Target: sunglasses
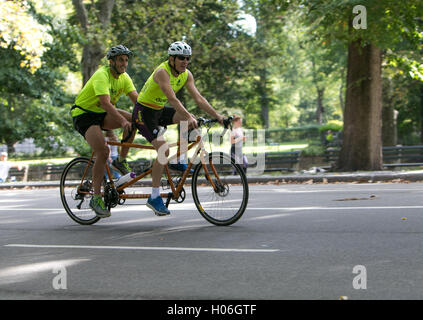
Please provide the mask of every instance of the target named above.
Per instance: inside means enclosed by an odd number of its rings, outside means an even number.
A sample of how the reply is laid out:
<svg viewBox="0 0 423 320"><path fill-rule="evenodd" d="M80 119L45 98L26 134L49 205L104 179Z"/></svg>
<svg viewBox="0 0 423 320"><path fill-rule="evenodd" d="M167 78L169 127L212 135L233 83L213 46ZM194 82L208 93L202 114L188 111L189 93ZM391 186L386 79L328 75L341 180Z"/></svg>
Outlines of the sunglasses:
<svg viewBox="0 0 423 320"><path fill-rule="evenodd" d="M185 60L189 61L190 59L190 57L188 56L176 56L179 60L184 61Z"/></svg>

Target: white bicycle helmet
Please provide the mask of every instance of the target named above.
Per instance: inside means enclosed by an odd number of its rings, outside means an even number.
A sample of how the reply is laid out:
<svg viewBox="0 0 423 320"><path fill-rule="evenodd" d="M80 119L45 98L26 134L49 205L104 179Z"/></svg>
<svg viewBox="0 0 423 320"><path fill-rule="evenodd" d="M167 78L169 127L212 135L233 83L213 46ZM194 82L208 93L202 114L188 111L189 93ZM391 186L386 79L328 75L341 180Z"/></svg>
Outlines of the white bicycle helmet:
<svg viewBox="0 0 423 320"><path fill-rule="evenodd" d="M192 54L192 50L190 46L186 43L181 41L178 41L171 44L168 50L168 54L169 56L180 55L191 56Z"/></svg>

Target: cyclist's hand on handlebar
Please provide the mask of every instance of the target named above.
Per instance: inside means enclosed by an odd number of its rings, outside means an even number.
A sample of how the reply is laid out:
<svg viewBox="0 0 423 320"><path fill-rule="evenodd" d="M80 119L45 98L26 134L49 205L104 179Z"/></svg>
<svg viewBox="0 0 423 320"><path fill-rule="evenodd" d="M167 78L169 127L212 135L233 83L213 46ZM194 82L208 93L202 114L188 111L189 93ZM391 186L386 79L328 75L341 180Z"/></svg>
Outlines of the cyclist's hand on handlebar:
<svg viewBox="0 0 423 320"><path fill-rule="evenodd" d="M188 128L195 129L199 128L198 127L197 121L195 117L190 113L189 113L186 119L187 122L188 120Z"/></svg>
<svg viewBox="0 0 423 320"><path fill-rule="evenodd" d="M221 125L224 126L224 118L225 120L224 116L223 116L219 114L218 113L218 117L216 118Z"/></svg>

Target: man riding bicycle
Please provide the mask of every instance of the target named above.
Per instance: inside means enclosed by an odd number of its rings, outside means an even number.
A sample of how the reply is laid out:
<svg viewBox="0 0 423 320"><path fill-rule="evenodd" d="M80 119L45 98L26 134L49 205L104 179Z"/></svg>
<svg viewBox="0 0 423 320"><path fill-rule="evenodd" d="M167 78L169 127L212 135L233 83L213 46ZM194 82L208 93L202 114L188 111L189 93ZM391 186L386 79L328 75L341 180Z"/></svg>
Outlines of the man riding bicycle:
<svg viewBox="0 0 423 320"><path fill-rule="evenodd" d="M193 115L191 115L176 96L176 94L184 85L198 107L216 119L223 125L223 121L224 117L217 112L199 92L194 83L194 79L192 74L187 68L192 52L191 48L186 42L178 41L171 44L168 50L168 60L162 63L155 69L146 82L140 92L132 115L132 119L140 133L152 144L157 152L169 157L169 146L162 136L158 136L159 130L159 126L165 126L180 123L186 120L189 128L197 128L197 122ZM147 202L147 206L154 211L155 215L167 215L171 212L166 208L160 195L160 183L163 170L165 163L157 158L154 163L152 169L152 192ZM164 106L168 102L171 106Z"/></svg>
<svg viewBox="0 0 423 320"><path fill-rule="evenodd" d="M124 128L124 135L127 135L131 128L131 114L128 112L115 107L116 103L122 94L127 95L135 105L138 97L138 94L130 77L126 72L128 60L132 53L129 49L122 45L111 47L107 54L107 58L109 61L109 66L104 66L98 69L91 77L84 86L76 98L75 104L72 108L72 114L74 127L85 139L97 156L92 171L94 195L90 202L90 207L96 212L97 216L102 218L110 216L110 212L105 206L101 196L101 184L104 177L106 163L109 153L109 149L106 143L102 130L110 130L120 128ZM128 152L128 148L122 148L118 161L114 161L112 164L124 174L130 171L125 159ZM133 141L135 133L130 137L129 142Z"/></svg>

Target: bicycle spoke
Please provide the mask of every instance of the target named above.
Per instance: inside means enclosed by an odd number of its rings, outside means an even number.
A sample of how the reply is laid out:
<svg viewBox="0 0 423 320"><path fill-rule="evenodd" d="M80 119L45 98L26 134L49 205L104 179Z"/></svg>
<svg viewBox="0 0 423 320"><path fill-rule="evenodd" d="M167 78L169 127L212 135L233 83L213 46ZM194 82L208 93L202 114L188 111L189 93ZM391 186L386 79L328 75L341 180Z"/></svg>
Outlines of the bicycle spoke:
<svg viewBox="0 0 423 320"><path fill-rule="evenodd" d="M205 169L200 165L194 173L192 189L194 201L201 214L210 222L217 225L228 225L237 221L242 215L245 210L248 200L248 185L245 176L240 167L231 162L230 157L221 153L210 155L212 162L207 164Z"/></svg>
<svg viewBox="0 0 423 320"><path fill-rule="evenodd" d="M65 209L69 216L75 221L81 224L92 224L98 221L99 219L89 206L89 203L92 197L93 192L92 185L92 166L87 158L83 157L79 157L71 161L64 169L61 179L60 187L61 199Z"/></svg>

